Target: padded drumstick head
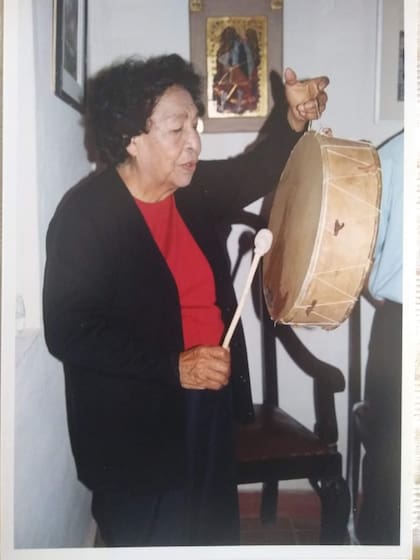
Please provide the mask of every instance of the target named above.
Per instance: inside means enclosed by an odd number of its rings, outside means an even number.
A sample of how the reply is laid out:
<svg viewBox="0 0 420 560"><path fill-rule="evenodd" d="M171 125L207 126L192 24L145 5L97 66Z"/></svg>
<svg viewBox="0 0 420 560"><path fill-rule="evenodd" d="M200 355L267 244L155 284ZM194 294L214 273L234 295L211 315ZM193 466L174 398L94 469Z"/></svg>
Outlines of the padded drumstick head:
<svg viewBox="0 0 420 560"><path fill-rule="evenodd" d="M271 247L273 238L272 232L268 229L264 228L259 231L256 235L254 241L255 252L262 256L268 252Z"/></svg>

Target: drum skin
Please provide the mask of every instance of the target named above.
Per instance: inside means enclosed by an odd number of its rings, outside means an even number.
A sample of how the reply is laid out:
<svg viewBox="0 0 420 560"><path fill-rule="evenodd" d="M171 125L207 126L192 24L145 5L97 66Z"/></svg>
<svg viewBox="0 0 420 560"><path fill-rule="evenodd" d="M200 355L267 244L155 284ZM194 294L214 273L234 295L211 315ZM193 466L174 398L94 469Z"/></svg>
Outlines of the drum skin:
<svg viewBox="0 0 420 560"><path fill-rule="evenodd" d="M376 240L381 192L381 176L379 158L376 150L370 143L341 139L315 132L307 132L300 139L293 150L282 174L275 194L269 220L269 228L273 234L272 248L265 256L263 262L264 295L270 316L276 322L294 325L320 326L326 329L335 328L347 318L361 292L371 264Z"/></svg>

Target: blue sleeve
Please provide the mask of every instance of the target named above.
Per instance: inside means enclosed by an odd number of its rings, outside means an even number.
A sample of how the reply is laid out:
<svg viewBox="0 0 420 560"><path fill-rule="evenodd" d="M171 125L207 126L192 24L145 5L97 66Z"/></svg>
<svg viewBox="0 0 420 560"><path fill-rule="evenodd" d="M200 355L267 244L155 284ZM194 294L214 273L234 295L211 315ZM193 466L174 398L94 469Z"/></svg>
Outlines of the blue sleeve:
<svg viewBox="0 0 420 560"><path fill-rule="evenodd" d="M377 240L375 248L374 261L369 280L369 291L375 299L386 299L402 303L402 254L403 250L402 233L403 207L403 186L404 182L403 161L403 153L404 135L402 131L378 149L381 164L382 182L382 192Z"/></svg>

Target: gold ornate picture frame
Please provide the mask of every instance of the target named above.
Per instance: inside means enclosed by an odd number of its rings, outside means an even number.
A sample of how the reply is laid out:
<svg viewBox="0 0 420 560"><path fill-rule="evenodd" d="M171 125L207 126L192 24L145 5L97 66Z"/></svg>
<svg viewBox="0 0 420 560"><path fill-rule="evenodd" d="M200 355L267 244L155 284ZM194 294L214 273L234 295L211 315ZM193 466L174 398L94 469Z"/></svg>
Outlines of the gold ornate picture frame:
<svg viewBox="0 0 420 560"><path fill-rule="evenodd" d="M273 69L282 75L282 40L283 0L189 0L191 61L198 72L202 75L205 111L204 120L204 132L235 132L258 131L270 110L272 105L269 79L269 74Z"/></svg>

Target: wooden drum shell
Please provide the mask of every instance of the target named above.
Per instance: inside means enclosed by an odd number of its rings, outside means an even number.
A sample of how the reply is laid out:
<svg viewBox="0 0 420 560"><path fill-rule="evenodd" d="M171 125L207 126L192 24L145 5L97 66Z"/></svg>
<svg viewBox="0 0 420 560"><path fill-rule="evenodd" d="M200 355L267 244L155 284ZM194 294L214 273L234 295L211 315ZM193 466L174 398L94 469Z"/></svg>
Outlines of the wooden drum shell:
<svg viewBox="0 0 420 560"><path fill-rule="evenodd" d="M321 326L328 329L335 328L348 317L361 292L372 261L377 232L381 191L381 178L379 158L376 149L369 143L340 139L313 132L307 132L300 139L293 150L279 181L270 215L269 228L273 234L273 243L263 262L264 292L269 314L274 321L294 325Z"/></svg>

